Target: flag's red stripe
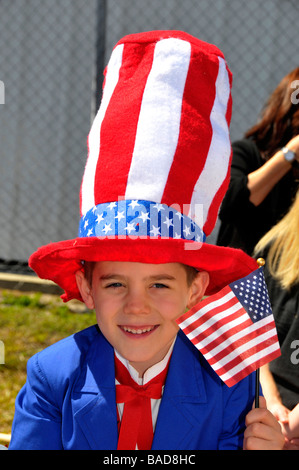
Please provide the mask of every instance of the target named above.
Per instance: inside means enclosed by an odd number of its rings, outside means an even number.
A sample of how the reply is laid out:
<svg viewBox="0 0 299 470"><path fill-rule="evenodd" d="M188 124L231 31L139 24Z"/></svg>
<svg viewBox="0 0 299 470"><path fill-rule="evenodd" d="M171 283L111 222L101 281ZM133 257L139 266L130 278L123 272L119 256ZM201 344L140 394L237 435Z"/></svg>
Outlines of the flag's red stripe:
<svg viewBox="0 0 299 470"><path fill-rule="evenodd" d="M225 286L222 290L215 294L211 297L207 297L198 304L197 304L189 310L182 315L176 320L178 324L182 324L185 320L187 320L194 314L205 307L213 301L216 301L220 299L230 292L232 292L229 286Z"/></svg>
<svg viewBox="0 0 299 470"><path fill-rule="evenodd" d="M225 381L226 385L230 387L234 385L247 376L263 365L268 363L280 356L280 350L278 347L278 349L260 359L252 364L245 367L233 376Z"/></svg>
<svg viewBox="0 0 299 470"><path fill-rule="evenodd" d="M205 350L209 351L213 349L221 343L226 340L233 335L237 333L247 327L251 326L252 322L247 315L247 318L240 323L231 328L227 329L220 334L212 341L205 346L204 347ZM206 330L202 333L199 333L196 337L191 340L195 345L203 341L204 340L221 327L221 323L219 321L218 327L216 323L211 327ZM241 316L246 313L243 308L240 309L233 315L237 318ZM222 324L225 325L225 323Z"/></svg>
<svg viewBox="0 0 299 470"><path fill-rule="evenodd" d="M274 322L268 323L270 324L262 326L262 331L258 329L249 332L244 336L240 338L225 346L224 346L223 350L213 356L211 360L210 364L215 363L219 361L223 358L241 346L245 344L270 330L274 329L275 335L276 333L275 326ZM212 349L209 344L208 350L212 351L213 347ZM205 353L208 352L206 348ZM217 342L220 344L222 343Z"/></svg>
<svg viewBox="0 0 299 470"><path fill-rule="evenodd" d="M185 334L191 333L191 332L205 324L206 322L219 313L223 313L224 316L223 319L219 320L215 323L215 328L219 328L219 325L224 324L239 316L238 311L231 314L224 312L229 309L238 303L238 298L234 297L224 304L217 307L207 312L198 319L193 321L190 325L186 326L183 330Z"/></svg>
<svg viewBox="0 0 299 470"><path fill-rule="evenodd" d="M214 60L195 49L191 43L191 58L183 98L181 118L180 133L177 148L165 187L161 202L170 206L175 203L179 205L182 211L187 214L194 187L202 171L209 149L212 136L212 127L210 121L210 116L216 93L211 93L211 83L216 83L219 66L219 61L216 55ZM192 167L186 172L186 153L192 163ZM186 139L184 129L188 129L188 139ZM196 59L194 55L202 55L201 60ZM190 139L191 132L197 139ZM199 75L200 77L200 88L194 84L199 84ZM179 177L181 185L176 185ZM205 69L205 75L201 72Z"/></svg>
<svg viewBox="0 0 299 470"><path fill-rule="evenodd" d="M229 340L230 337L246 328L252 326L252 323L249 317L247 320L224 332L216 338L213 341L202 347L200 347L200 350L205 353L203 354L209 353L215 348L220 345L227 340ZM194 344L198 344L198 342L203 341L205 338L204 334L200 340L197 336L196 338L196 342L194 342ZM224 346L224 351L226 351L226 346Z"/></svg>
<svg viewBox="0 0 299 470"><path fill-rule="evenodd" d="M272 337L267 339L267 340L255 345L239 354L239 355L227 363L223 365L224 366L216 370L217 374L222 375L234 368L236 366L252 356L253 355L264 350L272 344L273 344L277 342L277 337L275 332Z"/></svg>
<svg viewBox="0 0 299 470"><path fill-rule="evenodd" d="M100 152L97 165L95 180L95 204L102 202L116 201L121 197L125 195L127 180L132 158L135 142L136 133L141 104L145 86L148 75L151 69L155 44L137 46L133 44L125 44L123 52L122 63L120 70L120 79L117 84L106 111L105 117L102 123L101 131ZM111 155L123 155L118 160L118 165L115 170L115 163ZM148 52L152 49L151 53L144 54L145 46ZM131 80L132 71L134 74L134 80ZM113 181L111 181L111 175L113 172ZM124 119L125 121L125 134L124 131ZM137 68L133 65L138 64ZM126 98L130 96L129 100Z"/></svg>

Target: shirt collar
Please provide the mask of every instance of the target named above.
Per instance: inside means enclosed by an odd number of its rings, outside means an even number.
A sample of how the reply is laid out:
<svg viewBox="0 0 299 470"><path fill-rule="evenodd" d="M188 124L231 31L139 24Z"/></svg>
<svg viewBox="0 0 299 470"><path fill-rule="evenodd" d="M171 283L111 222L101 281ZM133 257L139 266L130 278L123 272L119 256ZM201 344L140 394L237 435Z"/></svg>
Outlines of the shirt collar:
<svg viewBox="0 0 299 470"><path fill-rule="evenodd" d="M146 370L142 378L140 378L138 373L135 368L131 365L127 359L123 358L117 350L114 351L117 357L127 369L130 374L131 378L139 385L144 385L147 383L163 371L167 365L173 349L175 341L174 339L167 353L163 359Z"/></svg>

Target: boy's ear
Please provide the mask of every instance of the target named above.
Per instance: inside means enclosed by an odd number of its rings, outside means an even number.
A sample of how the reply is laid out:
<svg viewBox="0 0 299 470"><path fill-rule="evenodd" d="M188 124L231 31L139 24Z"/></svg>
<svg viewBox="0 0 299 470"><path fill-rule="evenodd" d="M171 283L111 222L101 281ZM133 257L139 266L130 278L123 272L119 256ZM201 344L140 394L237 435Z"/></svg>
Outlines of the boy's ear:
<svg viewBox="0 0 299 470"><path fill-rule="evenodd" d="M76 275L76 279L77 285L83 300L88 309L94 309L94 301L93 299L91 287L83 272L80 270L78 270L75 275Z"/></svg>
<svg viewBox="0 0 299 470"><path fill-rule="evenodd" d="M204 271L200 272L198 272L192 283L190 287L190 292L189 301L187 305L188 309L192 308L195 305L201 300L204 295L210 279L208 272Z"/></svg>

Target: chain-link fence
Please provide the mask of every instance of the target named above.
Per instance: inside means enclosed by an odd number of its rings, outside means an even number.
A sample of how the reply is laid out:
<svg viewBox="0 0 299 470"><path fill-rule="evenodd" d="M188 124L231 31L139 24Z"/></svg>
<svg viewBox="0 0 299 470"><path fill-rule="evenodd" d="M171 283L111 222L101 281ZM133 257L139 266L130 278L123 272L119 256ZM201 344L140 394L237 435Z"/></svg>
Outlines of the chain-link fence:
<svg viewBox="0 0 299 470"><path fill-rule="evenodd" d="M92 118L101 98L102 73L115 42L126 34L154 29L181 29L202 39L215 44L223 50L234 76L233 96L234 102L231 130L232 140L241 137L246 129L254 123L266 98L283 76L298 65L297 29L299 8L298 0L212 0L151 0L10 0L0 0L0 238L0 269L16 271L24 268L30 254L41 244L76 237L79 220L79 190L86 157L86 140Z"/></svg>

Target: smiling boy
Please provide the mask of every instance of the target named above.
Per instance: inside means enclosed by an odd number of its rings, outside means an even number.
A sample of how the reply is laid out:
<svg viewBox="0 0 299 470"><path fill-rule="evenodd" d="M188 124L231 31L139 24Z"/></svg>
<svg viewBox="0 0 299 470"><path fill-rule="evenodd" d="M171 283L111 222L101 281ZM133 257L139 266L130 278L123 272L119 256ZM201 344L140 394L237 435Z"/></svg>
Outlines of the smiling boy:
<svg viewBox="0 0 299 470"><path fill-rule="evenodd" d="M205 240L214 227L220 203L228 186L231 150L228 128L231 115L231 75L220 49L179 31L154 31L125 37L115 46L107 67L102 102L88 136L88 156L81 187L79 236L75 239L54 243L40 248L30 257L29 264L41 278L51 279L64 289L63 300L79 299L96 312L97 324L42 351L29 360L26 383L18 395L10 449L102 449L137 450L256 449L280 449L283 445L283 437L276 419L263 407L251 410L255 393L255 379L252 373L230 388L223 382L178 326L178 318L201 301L203 296L215 293L231 282L247 275L256 269L256 262L241 251L207 244Z"/></svg>
<svg viewBox="0 0 299 470"><path fill-rule="evenodd" d="M88 308L95 309L98 324L101 331L109 342L138 372L141 378L147 369L164 358L175 338L179 329L176 321L185 311L193 306L202 298L208 284L208 272L199 272L190 283L187 278L189 268L179 263L157 264L148 264L124 262L98 262L93 269L91 286L83 271L77 271L77 282L83 299Z"/></svg>

